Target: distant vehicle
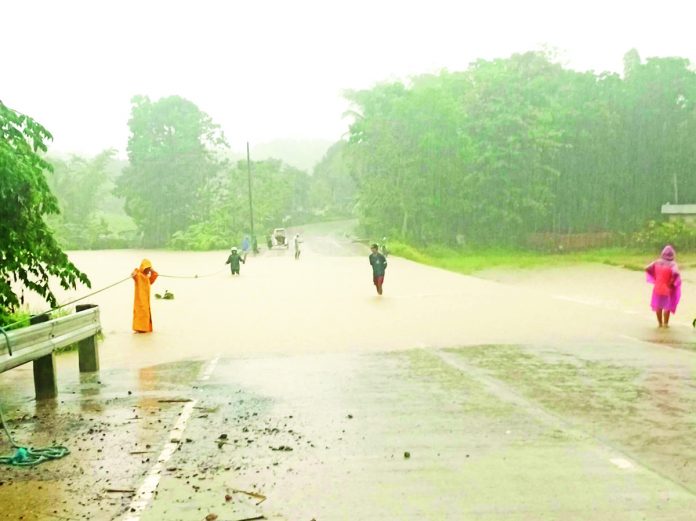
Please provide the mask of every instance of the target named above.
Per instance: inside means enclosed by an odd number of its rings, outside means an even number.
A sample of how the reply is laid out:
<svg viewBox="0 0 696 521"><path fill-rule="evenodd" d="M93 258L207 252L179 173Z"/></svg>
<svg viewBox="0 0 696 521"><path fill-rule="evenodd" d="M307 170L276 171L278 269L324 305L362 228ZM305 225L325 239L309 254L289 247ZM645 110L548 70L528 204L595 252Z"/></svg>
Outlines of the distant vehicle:
<svg viewBox="0 0 696 521"><path fill-rule="evenodd" d="M286 228L275 228L271 236L272 247L280 247L289 248L289 242L287 237Z"/></svg>

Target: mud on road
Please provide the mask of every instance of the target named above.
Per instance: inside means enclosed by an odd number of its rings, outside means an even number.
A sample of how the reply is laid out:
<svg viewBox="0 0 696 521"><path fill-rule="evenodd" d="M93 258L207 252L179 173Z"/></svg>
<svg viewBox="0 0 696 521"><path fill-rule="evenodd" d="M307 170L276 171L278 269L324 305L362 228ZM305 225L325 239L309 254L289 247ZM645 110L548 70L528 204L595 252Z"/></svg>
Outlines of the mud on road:
<svg viewBox="0 0 696 521"><path fill-rule="evenodd" d="M298 355L285 357L219 358L205 381L201 377L209 363L176 363L145 369L125 386L76 381L75 398L63 400L53 415L41 413L35 418L18 416L25 407L14 408L16 437L47 443L56 435L74 451L70 457L29 472L10 469L0 493L11 519L91 519L200 520L213 513L226 520L263 517L276 520L347 519L586 519L589 512L595 519L691 519L696 479L692 465L696 452L689 406L696 397L690 378L668 365L646 373L637 366L625 367L518 346L484 346L445 350L419 349L386 353ZM171 442L175 448L156 472L157 490L140 510L138 496ZM683 397L678 408L664 409L665 393ZM171 434L187 408L189 413L184 430ZM105 380L129 382L129 375L108 373ZM29 493L34 501L12 500Z"/></svg>

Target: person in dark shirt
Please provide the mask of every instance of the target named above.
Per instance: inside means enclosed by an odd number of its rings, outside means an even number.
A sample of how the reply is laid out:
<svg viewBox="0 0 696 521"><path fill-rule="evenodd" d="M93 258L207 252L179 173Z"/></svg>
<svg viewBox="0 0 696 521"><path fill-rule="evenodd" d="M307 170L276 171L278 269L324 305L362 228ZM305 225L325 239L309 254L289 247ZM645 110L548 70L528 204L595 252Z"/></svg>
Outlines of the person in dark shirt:
<svg viewBox="0 0 696 521"><path fill-rule="evenodd" d="M225 264L230 264L231 271L231 275L240 274L240 262L245 264L245 259L239 255L236 247L233 247L229 256Z"/></svg>
<svg viewBox="0 0 696 521"><path fill-rule="evenodd" d="M294 238L293 242L294 246L294 256L295 260L298 260L300 256L301 251L300 247L300 243L302 242L300 239L300 235L301 234L297 233Z"/></svg>
<svg viewBox="0 0 696 521"><path fill-rule="evenodd" d="M378 252L379 248L377 244L372 244L371 249L371 253L369 257L369 261L372 267L373 273L373 282L379 295L382 295L384 289L382 289L387 263L385 256Z"/></svg>

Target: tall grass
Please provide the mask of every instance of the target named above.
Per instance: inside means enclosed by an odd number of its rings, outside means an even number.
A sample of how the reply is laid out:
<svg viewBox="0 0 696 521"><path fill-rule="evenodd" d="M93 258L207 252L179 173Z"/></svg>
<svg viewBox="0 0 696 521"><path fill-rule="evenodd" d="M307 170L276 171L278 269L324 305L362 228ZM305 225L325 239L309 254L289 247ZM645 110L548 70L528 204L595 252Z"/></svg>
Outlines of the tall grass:
<svg viewBox="0 0 696 521"><path fill-rule="evenodd" d="M486 269L501 268L527 269L541 267L558 267L575 265L585 263L600 263L632 270L643 270L646 265L659 255L659 251L643 251L624 248L607 248L568 253L547 253L519 250L490 249L480 250L459 250L441 247L421 248L398 242L390 242L389 247L391 254L424 264L466 274L476 273ZM678 256L678 262L683 267L696 267L696 253L689 252Z"/></svg>

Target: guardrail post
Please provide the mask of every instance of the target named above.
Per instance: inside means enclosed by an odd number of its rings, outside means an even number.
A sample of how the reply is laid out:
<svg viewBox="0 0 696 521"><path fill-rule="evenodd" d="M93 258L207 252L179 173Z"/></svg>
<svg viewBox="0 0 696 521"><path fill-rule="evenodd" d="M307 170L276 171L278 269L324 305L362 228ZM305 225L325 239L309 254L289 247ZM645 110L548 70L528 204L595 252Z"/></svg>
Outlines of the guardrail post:
<svg viewBox="0 0 696 521"><path fill-rule="evenodd" d="M99 364L98 343L96 335L84 339L78 342L79 371L82 373L89 372L95 372L99 371ZM79 312L96 307L94 304L82 304L76 306L76 311Z"/></svg>
<svg viewBox="0 0 696 521"><path fill-rule="evenodd" d="M35 391L37 400L53 398L57 397L57 387L55 358L53 353L49 354L33 361L33 368ZM30 319L30 325L46 322L50 319L48 315L38 315Z"/></svg>

